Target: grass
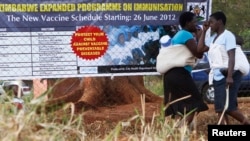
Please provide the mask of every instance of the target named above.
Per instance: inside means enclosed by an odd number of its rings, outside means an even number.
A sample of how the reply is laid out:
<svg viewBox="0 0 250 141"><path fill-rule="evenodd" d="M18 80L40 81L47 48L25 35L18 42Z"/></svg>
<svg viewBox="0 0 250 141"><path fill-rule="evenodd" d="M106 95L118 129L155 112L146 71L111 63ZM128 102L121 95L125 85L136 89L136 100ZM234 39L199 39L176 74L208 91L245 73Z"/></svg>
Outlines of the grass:
<svg viewBox="0 0 250 141"><path fill-rule="evenodd" d="M155 75L157 76L144 76L144 81L145 87L155 94L159 96L163 96L164 95L163 82L162 78L164 78L160 75Z"/></svg>
<svg viewBox="0 0 250 141"><path fill-rule="evenodd" d="M0 140L3 141L43 141L48 140L57 141L84 140L86 135L83 131L84 131L84 125L82 124L82 120L81 116L74 117L76 115L67 113L66 109L64 114L59 115L55 115L55 113L49 113L47 114L43 113L37 114L36 109L39 104L37 103L33 105L31 101L25 101L29 98L26 98L24 103L25 107L21 110L16 110L18 109L14 106L7 95L5 98L5 102L1 103L0 110ZM72 108L70 104L63 108Z"/></svg>
<svg viewBox="0 0 250 141"><path fill-rule="evenodd" d="M81 115L74 114L74 104L70 103L65 105L58 111L47 113L42 111L37 114L37 107L41 106L44 102L43 96L32 101L32 97L25 97L24 102L25 108L22 110L17 110L15 106L11 102L11 97L7 96L3 97L1 95L0 118L0 140L3 141L94 141L109 141L128 140L132 141L149 140L166 141L164 140L173 141L184 141L188 139L192 141L192 139L197 140L196 135L190 132L187 126L184 126L180 128L176 128L179 121L171 119L165 119L163 109L160 115L154 115L151 122L146 122L145 119L144 114L140 115L139 112L137 114L126 121L122 121L114 123L110 123L98 121L90 124L85 124ZM141 100L142 107L145 109L145 99L143 96ZM204 140L201 136L199 140Z"/></svg>

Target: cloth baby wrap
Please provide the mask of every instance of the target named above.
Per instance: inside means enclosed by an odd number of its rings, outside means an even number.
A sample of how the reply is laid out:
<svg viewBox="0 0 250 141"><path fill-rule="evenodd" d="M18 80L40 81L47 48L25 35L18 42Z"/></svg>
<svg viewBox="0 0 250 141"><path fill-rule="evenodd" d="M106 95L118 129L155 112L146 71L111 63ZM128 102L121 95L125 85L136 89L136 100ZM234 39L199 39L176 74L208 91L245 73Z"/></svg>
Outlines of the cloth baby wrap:
<svg viewBox="0 0 250 141"><path fill-rule="evenodd" d="M184 45L178 44L180 45L171 45L167 47L161 48L157 57L156 68L157 72L161 73L162 74L166 73L169 70L175 67L183 67L187 65L194 66L196 61L196 57L193 56L193 55L188 48Z"/></svg>
<svg viewBox="0 0 250 141"><path fill-rule="evenodd" d="M229 58L226 50L224 46L222 45L214 44L210 44L210 48L208 52L208 58L210 65L211 68L228 68L228 60ZM235 54L235 63L234 70L238 70L242 72L243 76L245 76L249 73L250 67L249 63L245 55L240 46L237 45L236 47Z"/></svg>

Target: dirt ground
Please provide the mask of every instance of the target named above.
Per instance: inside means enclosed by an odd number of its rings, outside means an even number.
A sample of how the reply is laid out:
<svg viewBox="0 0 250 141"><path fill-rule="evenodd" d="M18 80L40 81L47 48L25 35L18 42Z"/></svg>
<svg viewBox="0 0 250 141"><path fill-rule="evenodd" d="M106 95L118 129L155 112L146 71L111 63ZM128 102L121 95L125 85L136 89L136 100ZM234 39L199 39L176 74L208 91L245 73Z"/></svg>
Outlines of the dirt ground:
<svg viewBox="0 0 250 141"><path fill-rule="evenodd" d="M151 121L154 114L159 114L161 108L160 107L160 103L146 103L144 107L145 107L145 110L142 110L142 107L141 103L135 103L133 104L116 106L108 107L100 107L99 106L97 110L87 110L84 114L84 120L86 124L89 124L97 122L101 122L106 131L108 127L109 129L109 125L105 125L105 123L108 124L114 123L120 121L126 121L130 118L139 114L135 114L137 109L141 115L143 115L143 111L145 111L145 120L147 121ZM216 115L212 104L208 104L209 108L209 110L201 113L197 116L196 123L196 129L198 134L202 134L206 136L207 134L207 125L212 124L216 124L217 122L218 117ZM250 102L249 98L241 98L237 101L239 101L239 107L240 109L248 118L250 121ZM230 118L230 123L233 124L240 124L240 123Z"/></svg>

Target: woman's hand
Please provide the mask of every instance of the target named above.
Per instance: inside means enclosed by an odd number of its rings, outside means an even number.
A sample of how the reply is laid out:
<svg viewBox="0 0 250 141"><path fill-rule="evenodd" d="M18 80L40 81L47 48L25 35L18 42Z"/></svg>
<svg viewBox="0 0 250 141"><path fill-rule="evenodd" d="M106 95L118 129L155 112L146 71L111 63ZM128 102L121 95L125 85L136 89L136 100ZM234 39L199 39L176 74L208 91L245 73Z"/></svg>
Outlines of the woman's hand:
<svg viewBox="0 0 250 141"><path fill-rule="evenodd" d="M197 40L198 41L202 33L202 28L197 28L195 33L194 33Z"/></svg>
<svg viewBox="0 0 250 141"><path fill-rule="evenodd" d="M207 31L209 27L209 21L205 21L203 24L203 31Z"/></svg>

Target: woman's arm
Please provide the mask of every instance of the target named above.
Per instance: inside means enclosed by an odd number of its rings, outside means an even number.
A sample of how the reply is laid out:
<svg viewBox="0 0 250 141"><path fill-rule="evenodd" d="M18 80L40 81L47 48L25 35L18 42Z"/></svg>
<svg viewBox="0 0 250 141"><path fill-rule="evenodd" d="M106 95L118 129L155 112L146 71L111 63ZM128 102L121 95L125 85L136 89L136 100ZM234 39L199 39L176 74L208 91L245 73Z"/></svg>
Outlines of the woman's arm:
<svg viewBox="0 0 250 141"><path fill-rule="evenodd" d="M208 48L210 47L206 46L205 41L206 33L209 27L209 22L204 22L203 25L203 29L198 42L197 49L198 52L206 52L210 49Z"/></svg>
<svg viewBox="0 0 250 141"><path fill-rule="evenodd" d="M196 43L195 39L190 39L185 43L187 44L185 44L190 51L191 51L194 56L198 58L202 58L203 56L203 52L198 52L197 47L197 41Z"/></svg>

